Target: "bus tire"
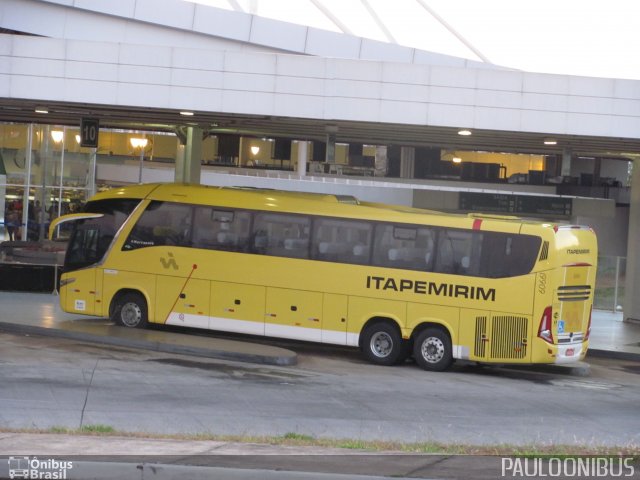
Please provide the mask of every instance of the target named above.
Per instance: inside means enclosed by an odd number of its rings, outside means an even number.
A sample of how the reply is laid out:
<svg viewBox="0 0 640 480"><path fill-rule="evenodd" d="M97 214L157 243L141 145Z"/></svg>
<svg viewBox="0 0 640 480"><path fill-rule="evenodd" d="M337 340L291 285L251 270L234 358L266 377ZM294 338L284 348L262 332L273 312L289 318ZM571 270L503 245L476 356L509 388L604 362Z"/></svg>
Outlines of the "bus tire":
<svg viewBox="0 0 640 480"><path fill-rule="evenodd" d="M146 301L141 294L130 292L119 296L116 298L111 318L116 324L130 328L145 328L148 324L148 314Z"/></svg>
<svg viewBox="0 0 640 480"><path fill-rule="evenodd" d="M415 339L413 352L415 360L419 366L425 370L432 371L441 371L445 370L452 364L453 360L451 340L448 334L442 328L427 328L418 334Z"/></svg>
<svg viewBox="0 0 640 480"><path fill-rule="evenodd" d="M361 346L364 356L371 362L380 365L390 366L398 363L403 352L403 341L397 328L388 323L382 322L376 322L366 327L362 334L362 341Z"/></svg>

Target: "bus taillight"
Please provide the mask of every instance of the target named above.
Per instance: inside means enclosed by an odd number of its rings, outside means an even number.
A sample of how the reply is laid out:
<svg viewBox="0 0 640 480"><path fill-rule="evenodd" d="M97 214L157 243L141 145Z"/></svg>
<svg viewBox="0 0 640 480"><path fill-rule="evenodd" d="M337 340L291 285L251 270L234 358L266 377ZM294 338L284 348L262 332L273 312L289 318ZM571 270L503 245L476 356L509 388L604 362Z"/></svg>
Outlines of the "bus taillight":
<svg viewBox="0 0 640 480"><path fill-rule="evenodd" d="M587 340L589 340L591 331L592 319L592 314L593 306L591 306L590 311L587 329L584 339Z"/></svg>
<svg viewBox="0 0 640 480"><path fill-rule="evenodd" d="M544 311L539 326L538 337L544 340L549 343L554 344L553 337L551 328L552 324L552 307L548 306Z"/></svg>

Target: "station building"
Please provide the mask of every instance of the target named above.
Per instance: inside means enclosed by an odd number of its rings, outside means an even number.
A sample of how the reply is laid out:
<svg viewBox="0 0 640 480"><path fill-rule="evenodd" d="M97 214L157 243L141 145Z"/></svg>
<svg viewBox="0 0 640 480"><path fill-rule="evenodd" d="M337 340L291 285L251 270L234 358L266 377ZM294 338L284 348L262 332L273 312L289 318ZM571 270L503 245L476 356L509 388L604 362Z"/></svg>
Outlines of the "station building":
<svg viewBox="0 0 640 480"><path fill-rule="evenodd" d="M362 199L459 212L481 211L592 225L599 237L601 291L613 288L605 282L625 274L624 319L640 319L640 297L632 294L640 285L640 255L636 254L640 226L640 81L534 73L275 20L237 10L227 10L179 0L0 0L0 240L8 240L7 217L19 215L20 227L15 233L20 240L42 239L48 220L76 209L98 190L127 183L172 181L227 186L250 186L353 195ZM619 303L617 288L615 298L596 298L596 306L616 309Z"/></svg>

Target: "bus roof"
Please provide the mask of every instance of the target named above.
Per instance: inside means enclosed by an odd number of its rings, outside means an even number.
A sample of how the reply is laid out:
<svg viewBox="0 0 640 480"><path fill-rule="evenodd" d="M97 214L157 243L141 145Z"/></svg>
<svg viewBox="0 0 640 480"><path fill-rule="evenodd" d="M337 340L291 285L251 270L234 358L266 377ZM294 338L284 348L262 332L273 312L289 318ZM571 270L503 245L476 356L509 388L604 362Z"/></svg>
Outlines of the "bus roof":
<svg viewBox="0 0 640 480"><path fill-rule="evenodd" d="M144 199L208 205L216 205L221 207L254 209L296 213L300 213L405 223L429 224L463 228L479 228L483 222L482 229L518 233L523 223L529 223L518 217L475 214L461 214L379 203L359 201L354 196L267 189L248 187L224 187L177 183L153 183L113 188L96 194L90 201L121 198Z"/></svg>

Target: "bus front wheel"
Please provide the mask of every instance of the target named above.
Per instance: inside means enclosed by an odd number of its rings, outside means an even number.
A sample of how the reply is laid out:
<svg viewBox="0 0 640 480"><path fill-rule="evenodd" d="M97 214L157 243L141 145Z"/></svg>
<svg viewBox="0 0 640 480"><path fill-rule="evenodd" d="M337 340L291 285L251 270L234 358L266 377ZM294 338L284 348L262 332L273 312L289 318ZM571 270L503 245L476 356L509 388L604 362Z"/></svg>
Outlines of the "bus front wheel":
<svg viewBox="0 0 640 480"><path fill-rule="evenodd" d="M361 346L364 356L370 361L377 364L389 366L398 363L403 352L403 341L397 328L387 323L378 322L366 327L362 334L362 341Z"/></svg>
<svg viewBox="0 0 640 480"><path fill-rule="evenodd" d="M418 334L414 342L414 358L418 365L426 370L433 371L441 371L445 370L451 365L453 361L451 341L449 336L446 332L439 328L427 328Z"/></svg>
<svg viewBox="0 0 640 480"><path fill-rule="evenodd" d="M119 325L131 328L142 328L146 327L148 323L147 312L147 305L143 296L137 293L127 293L118 297L115 302L111 317L114 322Z"/></svg>

